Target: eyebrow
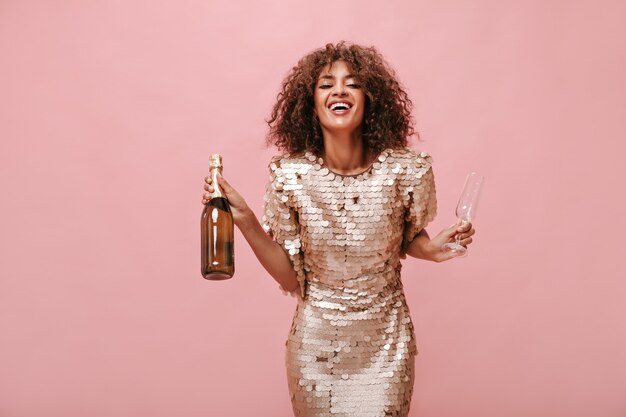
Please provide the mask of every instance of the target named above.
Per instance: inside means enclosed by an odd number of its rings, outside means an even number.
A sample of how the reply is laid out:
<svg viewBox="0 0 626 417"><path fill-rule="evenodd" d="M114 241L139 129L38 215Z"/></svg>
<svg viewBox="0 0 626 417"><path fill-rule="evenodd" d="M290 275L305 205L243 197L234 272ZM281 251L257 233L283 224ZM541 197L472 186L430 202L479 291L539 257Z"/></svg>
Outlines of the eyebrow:
<svg viewBox="0 0 626 417"><path fill-rule="evenodd" d="M323 79L329 79L331 80L335 78L334 76L330 75L322 75L318 78ZM347 74L345 78L355 78L355 75L353 74Z"/></svg>

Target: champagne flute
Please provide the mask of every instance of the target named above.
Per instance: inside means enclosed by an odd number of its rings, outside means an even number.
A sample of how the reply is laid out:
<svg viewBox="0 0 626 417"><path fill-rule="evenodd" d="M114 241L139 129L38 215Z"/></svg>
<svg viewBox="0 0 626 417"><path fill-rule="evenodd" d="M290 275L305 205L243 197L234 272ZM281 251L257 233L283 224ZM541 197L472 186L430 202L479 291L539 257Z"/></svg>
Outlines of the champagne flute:
<svg viewBox="0 0 626 417"><path fill-rule="evenodd" d="M461 221L461 226L469 223L475 217L480 193L484 179L484 177L475 172L472 172L467 175L463 189L456 208L456 215ZM460 244L462 234L457 232L455 236L455 242L451 243L447 243L442 246L442 251L451 253L456 257L463 257L467 256L467 248Z"/></svg>

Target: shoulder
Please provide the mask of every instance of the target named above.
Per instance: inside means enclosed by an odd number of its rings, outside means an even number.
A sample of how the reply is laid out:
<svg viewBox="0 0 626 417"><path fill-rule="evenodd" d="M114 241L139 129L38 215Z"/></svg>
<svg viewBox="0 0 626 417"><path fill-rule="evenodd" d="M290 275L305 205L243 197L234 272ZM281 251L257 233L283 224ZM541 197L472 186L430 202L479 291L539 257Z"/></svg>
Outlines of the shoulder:
<svg viewBox="0 0 626 417"><path fill-rule="evenodd" d="M426 169L430 168L433 162L432 156L427 152L406 147L402 148L392 149L388 151L390 156L393 156L393 160L401 164L402 166Z"/></svg>
<svg viewBox="0 0 626 417"><path fill-rule="evenodd" d="M307 152L302 152L300 153L289 153L274 155L271 159L268 165L271 170L274 171L277 169L285 168L295 164L300 164L308 162L310 163L314 163L316 159L315 156Z"/></svg>
<svg viewBox="0 0 626 417"><path fill-rule="evenodd" d="M281 184L281 186L289 184L293 185L301 179L304 174L306 174L314 168L317 164L317 157L311 153L307 152L300 153L280 154L272 157L268 165L270 173L270 177Z"/></svg>

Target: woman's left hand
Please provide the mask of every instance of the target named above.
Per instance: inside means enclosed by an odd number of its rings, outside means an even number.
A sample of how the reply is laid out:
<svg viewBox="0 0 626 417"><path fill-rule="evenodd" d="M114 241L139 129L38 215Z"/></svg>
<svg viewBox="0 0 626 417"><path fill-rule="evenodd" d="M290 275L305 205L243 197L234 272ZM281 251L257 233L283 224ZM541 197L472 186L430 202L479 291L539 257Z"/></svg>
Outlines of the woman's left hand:
<svg viewBox="0 0 626 417"><path fill-rule="evenodd" d="M447 243L451 243L455 242L456 234L460 232L460 244L466 248L473 241L472 236L476 233L471 223L459 224L458 222L443 230L428 243L426 252L429 254L429 260L436 262L440 262L455 258L454 253L443 251L442 246Z"/></svg>

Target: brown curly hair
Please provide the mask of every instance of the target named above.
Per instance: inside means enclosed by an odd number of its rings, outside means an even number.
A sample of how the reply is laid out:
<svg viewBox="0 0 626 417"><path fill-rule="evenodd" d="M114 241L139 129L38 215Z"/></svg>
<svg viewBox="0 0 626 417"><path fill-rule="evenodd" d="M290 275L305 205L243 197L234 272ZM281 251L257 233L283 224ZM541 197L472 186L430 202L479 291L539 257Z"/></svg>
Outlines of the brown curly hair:
<svg viewBox="0 0 626 417"><path fill-rule="evenodd" d="M416 134L419 141L419 135L415 130L411 114L412 102L396 78L396 74L375 47L367 47L343 42L335 44L331 43L304 56L291 70L284 80L270 117L266 122L270 126L265 144L276 146L279 150L291 153L307 151L320 155L323 148L322 131L314 111L314 93L320 72L325 66L342 59L349 65L359 81L365 93L365 107L361 131L364 148L376 155L386 148L397 148L406 147L409 136Z"/></svg>

